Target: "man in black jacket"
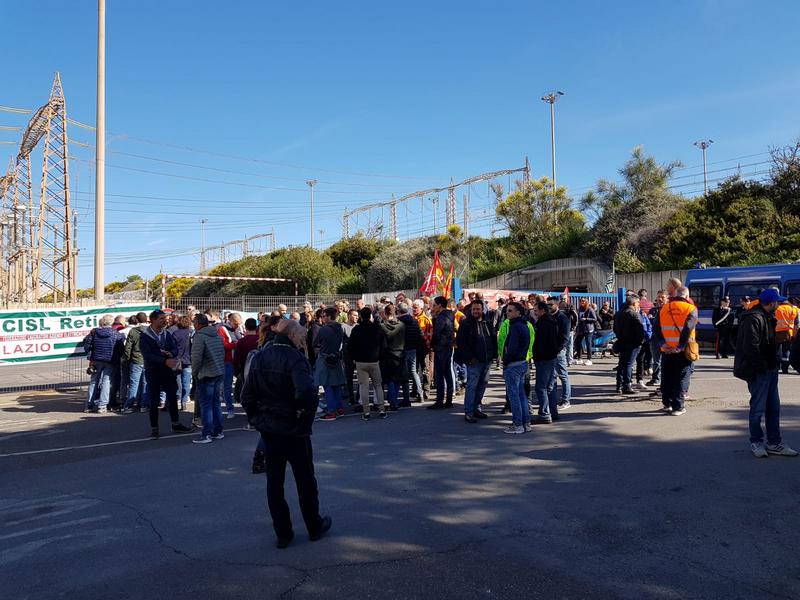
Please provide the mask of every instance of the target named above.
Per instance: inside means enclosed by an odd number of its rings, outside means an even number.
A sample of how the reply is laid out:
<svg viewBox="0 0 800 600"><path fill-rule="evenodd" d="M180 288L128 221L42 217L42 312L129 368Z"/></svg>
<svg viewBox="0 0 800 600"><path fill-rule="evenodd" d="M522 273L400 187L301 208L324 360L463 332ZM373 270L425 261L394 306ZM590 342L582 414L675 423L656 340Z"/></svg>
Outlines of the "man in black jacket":
<svg viewBox="0 0 800 600"><path fill-rule="evenodd" d="M645 337L644 327L639 316L639 298L635 295L628 295L625 307L614 316L614 330L617 340L615 344L619 357L616 378L616 393L629 394L635 394L631 387L632 371L638 354Z"/></svg>
<svg viewBox="0 0 800 600"><path fill-rule="evenodd" d="M411 404L409 385L409 376L413 379L416 401L421 402L426 395L423 390L422 382L417 367L417 356L421 348L425 344L422 332L416 319L410 314L411 310L407 302L401 302L397 305L398 319L405 327L404 352L404 360L406 375L403 380L403 399L400 406L408 408Z"/></svg>
<svg viewBox="0 0 800 600"><path fill-rule="evenodd" d="M490 322L485 319L484 303L477 297L470 305L470 315L461 322L456 338L456 361L467 366L467 377L465 397L464 401L465 419L468 423L476 423L478 418L483 419L488 417L481 409L481 402L486 389L491 363L497 358L497 341L495 332Z"/></svg>
<svg viewBox="0 0 800 600"><path fill-rule="evenodd" d="M453 348L455 327L454 322L455 316L453 312L447 308L447 299L443 296L439 296L434 299L432 313L434 317L433 321L432 348L434 355L434 374L436 389L436 400L428 409L452 408L454 389L453 364Z"/></svg>
<svg viewBox="0 0 800 600"><path fill-rule="evenodd" d="M291 466L297 489L300 508L311 541L319 540L331 527L332 521L329 516L321 517L319 513L318 489L314 471L311 439L312 425L318 405L318 392L313 380L309 362L299 349L303 344L305 333L304 328L295 321L283 319L277 326L277 334L272 344L254 356L242 391L242 404L246 411L250 424L258 430L265 444L268 504L279 548L286 548L294 538L289 508L284 496L284 488L286 464Z"/></svg>
<svg viewBox="0 0 800 600"><path fill-rule="evenodd" d="M747 382L750 395L749 423L751 450L755 457L763 458L771 454L783 456L797 456L798 452L782 443L779 420L780 412L780 399L778 385L778 369L779 365L778 348L775 339L776 320L774 314L779 302L786 300L771 288L764 291L759 295L759 304L741 314L734 365L734 375ZM765 420L767 441L764 445L764 432L761 426L762 416Z"/></svg>
<svg viewBox="0 0 800 600"><path fill-rule="evenodd" d="M177 357L178 349L173 337L166 329L167 321L167 314L159 309L151 313L149 317L150 325L142 330L140 340L140 348L144 362L144 368L147 381L149 400L149 415L151 430L151 439L159 439L159 398L164 393L171 420L171 428L173 433L191 433L191 428L180 423L177 402L177 386L176 371L179 367L180 362Z"/></svg>
<svg viewBox="0 0 800 600"><path fill-rule="evenodd" d="M716 332L716 340L715 347L717 360L721 357L727 359L731 349L731 338L733 331L735 316L734 312L730 305L730 299L726 297L720 300L719 305L712 313L712 322Z"/></svg>
<svg viewBox="0 0 800 600"><path fill-rule="evenodd" d="M556 371L559 354L566 344L565 334L561 329L557 315L557 304L555 304L555 311L551 311L547 303L541 301L536 305L537 317L535 327L535 337L533 347L533 358L536 369L535 390L538 402L538 414L533 421L534 424L549 424L558 419L558 403Z"/></svg>

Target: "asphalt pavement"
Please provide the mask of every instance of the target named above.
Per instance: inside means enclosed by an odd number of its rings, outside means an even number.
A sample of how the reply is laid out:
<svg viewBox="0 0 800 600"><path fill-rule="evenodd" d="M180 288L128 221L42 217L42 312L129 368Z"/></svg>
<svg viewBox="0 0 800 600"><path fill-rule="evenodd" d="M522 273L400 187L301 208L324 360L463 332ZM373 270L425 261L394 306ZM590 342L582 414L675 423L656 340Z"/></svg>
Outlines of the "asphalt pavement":
<svg viewBox="0 0 800 600"><path fill-rule="evenodd" d="M686 415L675 417L658 412L661 403L645 395L615 397L611 359L572 368L574 406L554 425L537 425L529 435L503 435L511 419L499 413L503 402L500 372L493 370L487 405L490 418L473 426L464 422L460 396L452 411L426 411L423 404L365 424L356 414L330 423L316 422L313 437L322 511L333 518L333 531L321 541L309 542L303 529L290 475L286 478L297 538L287 550L277 550L266 508L266 478L249 473L256 433L244 430L244 415L226 421L226 438L207 445L190 444L191 435L168 435L168 417L162 413L162 439L150 442L147 415L84 415L82 396L67 392L31 392L0 397L0 597L9 599L244 598L403 598L631 598L800 598L800 563L795 536L800 532L800 458L753 459L748 449L746 385L730 375L731 361L703 357L694 376ZM784 441L800 447L800 375L780 377Z"/></svg>

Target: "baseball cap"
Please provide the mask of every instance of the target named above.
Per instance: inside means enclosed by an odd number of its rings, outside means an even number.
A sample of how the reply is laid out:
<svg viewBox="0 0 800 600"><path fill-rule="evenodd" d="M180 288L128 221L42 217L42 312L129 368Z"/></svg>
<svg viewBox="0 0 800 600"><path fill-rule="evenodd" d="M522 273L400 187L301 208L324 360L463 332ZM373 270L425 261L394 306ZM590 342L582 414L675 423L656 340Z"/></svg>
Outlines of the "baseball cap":
<svg viewBox="0 0 800 600"><path fill-rule="evenodd" d="M762 305L769 304L773 302L782 302L786 300L786 297L780 296L777 290L773 288L769 288L764 290L763 290L759 296L759 300Z"/></svg>

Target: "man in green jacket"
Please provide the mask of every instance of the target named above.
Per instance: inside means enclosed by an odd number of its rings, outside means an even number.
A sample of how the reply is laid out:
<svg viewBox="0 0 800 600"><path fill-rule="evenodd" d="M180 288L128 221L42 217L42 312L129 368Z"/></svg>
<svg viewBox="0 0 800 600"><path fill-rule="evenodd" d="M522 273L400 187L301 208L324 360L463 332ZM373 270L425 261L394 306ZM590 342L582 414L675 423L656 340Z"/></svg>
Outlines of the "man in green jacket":
<svg viewBox="0 0 800 600"><path fill-rule="evenodd" d="M504 319L498 332L498 356L502 357L506 339L508 334L510 323L510 319ZM526 321L530 337L529 347L527 353L526 360L530 361L532 358L535 335L535 331L532 322ZM530 398L531 389L530 382L530 368L525 377L524 387L526 395ZM506 391L505 404L502 410L502 414L507 414L510 410L509 398Z"/></svg>
<svg viewBox="0 0 800 600"><path fill-rule="evenodd" d="M135 317L137 326L130 330L126 338L122 359L128 373L128 390L122 413L129 414L135 412L137 405L141 412L148 412L149 403L147 392L147 383L144 371L144 360L140 348L140 339L143 326L147 328L148 318L145 312L140 312Z"/></svg>

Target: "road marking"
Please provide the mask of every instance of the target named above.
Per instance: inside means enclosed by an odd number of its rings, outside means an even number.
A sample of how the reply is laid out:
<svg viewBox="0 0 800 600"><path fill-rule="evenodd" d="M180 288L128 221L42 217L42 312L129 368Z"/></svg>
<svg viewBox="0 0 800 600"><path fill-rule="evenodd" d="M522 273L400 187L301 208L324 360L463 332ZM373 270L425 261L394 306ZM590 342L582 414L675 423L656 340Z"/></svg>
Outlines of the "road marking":
<svg viewBox="0 0 800 600"><path fill-rule="evenodd" d="M76 499L66 500L59 503L53 503L44 505L59 509L32 515L4 522L2 526L7 527L44 519L87 509L97 505L101 501L94 499L78 497ZM18 509L9 511L12 518L16 512L22 514L32 511L28 506L22 505Z"/></svg>
<svg viewBox="0 0 800 600"><path fill-rule="evenodd" d="M0 442L10 439L22 436L29 435L35 435L38 437L43 437L60 433L62 433L66 430L60 429L56 429L54 430L50 430L43 432L37 430L35 431L20 432L0 437Z"/></svg>
<svg viewBox="0 0 800 600"><path fill-rule="evenodd" d="M130 440L122 440L84 445L68 446L46 449L0 454L0 458L6 458L31 455L61 452L73 450L86 449L136 443L145 442L153 442L150 437ZM161 436L159 440L178 438L191 439L191 435L187 434L173 434L171 435ZM224 430L226 434L230 432L239 431L254 431L251 429L246 429L242 428L228 429Z"/></svg>
<svg viewBox="0 0 800 600"><path fill-rule="evenodd" d="M102 515L68 521L21 531L6 535L0 536L0 540L12 539L12 538L25 536L44 531L68 527L78 526L102 520L110 519L112 515Z"/></svg>

